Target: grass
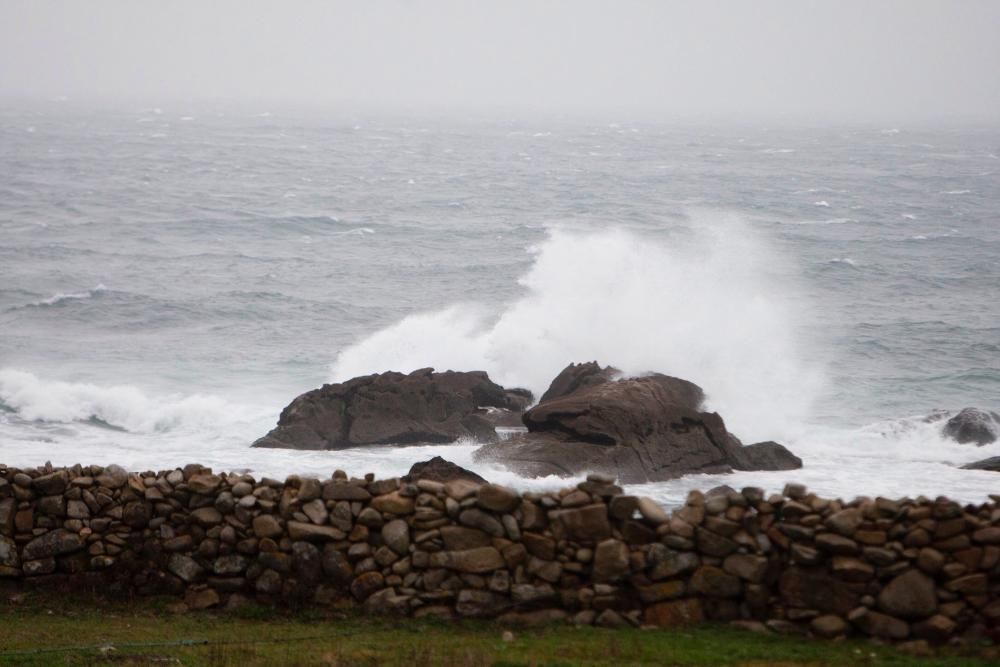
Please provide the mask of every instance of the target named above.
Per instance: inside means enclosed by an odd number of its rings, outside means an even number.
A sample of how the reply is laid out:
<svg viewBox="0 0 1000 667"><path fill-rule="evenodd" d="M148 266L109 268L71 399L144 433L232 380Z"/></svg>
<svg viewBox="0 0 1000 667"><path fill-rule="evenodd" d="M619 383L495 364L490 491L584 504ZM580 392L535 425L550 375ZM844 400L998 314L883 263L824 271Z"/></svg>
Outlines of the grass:
<svg viewBox="0 0 1000 667"><path fill-rule="evenodd" d="M760 667L882 666L911 665L951 667L997 664L969 653L944 652L926 659L905 655L892 648L861 641L827 642L754 633L729 627L709 625L693 628L653 630L582 628L560 625L534 629L510 629L513 639L502 637L508 629L488 623L372 619L329 612L289 612L253 606L242 612L201 612L178 615L167 612L165 601L148 600L132 603L100 603L32 594L15 602L0 603L0 665L193 665L250 667L258 665L507 665L658 665Z"/></svg>

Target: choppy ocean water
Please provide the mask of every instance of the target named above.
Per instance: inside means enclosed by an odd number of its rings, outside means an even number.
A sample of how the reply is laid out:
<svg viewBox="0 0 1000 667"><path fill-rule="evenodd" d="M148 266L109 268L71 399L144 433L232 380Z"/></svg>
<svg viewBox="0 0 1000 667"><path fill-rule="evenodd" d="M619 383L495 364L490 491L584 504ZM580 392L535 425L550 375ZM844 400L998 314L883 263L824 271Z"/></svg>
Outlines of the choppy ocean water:
<svg viewBox="0 0 1000 667"><path fill-rule="evenodd" d="M957 465L1000 454L1000 443L980 448L945 441L922 417L937 409L1000 406L1000 127L807 127L571 121L564 119L451 119L303 114L225 109L86 109L56 103L0 106L0 464L118 463L133 469L158 469L192 461L262 474L404 473L413 462L437 453L515 487L559 486L562 480L529 480L471 464L473 444L319 452L248 449L295 395L325 382L388 369L486 369L498 382L541 390L566 363L594 359L631 371L656 370L693 380L705 388L710 404L744 442L779 439L805 460L803 471L690 477L633 489L670 503L697 486L758 484L774 490L793 479L830 495L948 495L974 501L1000 489L997 474L957 470Z"/></svg>

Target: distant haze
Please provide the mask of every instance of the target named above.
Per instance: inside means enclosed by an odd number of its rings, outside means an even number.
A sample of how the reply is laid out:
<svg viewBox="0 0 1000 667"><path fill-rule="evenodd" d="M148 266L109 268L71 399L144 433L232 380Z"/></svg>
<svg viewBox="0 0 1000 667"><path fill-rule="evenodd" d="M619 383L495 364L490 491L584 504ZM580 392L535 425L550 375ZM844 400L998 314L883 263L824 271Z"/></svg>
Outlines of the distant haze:
<svg viewBox="0 0 1000 667"><path fill-rule="evenodd" d="M244 101L279 109L282 105L403 110L468 109L662 114L668 116L841 118L858 120L947 118L989 120L1000 118L1000 2L975 0L696 2L414 2L108 1L0 0L0 96L7 98L60 98L146 102Z"/></svg>

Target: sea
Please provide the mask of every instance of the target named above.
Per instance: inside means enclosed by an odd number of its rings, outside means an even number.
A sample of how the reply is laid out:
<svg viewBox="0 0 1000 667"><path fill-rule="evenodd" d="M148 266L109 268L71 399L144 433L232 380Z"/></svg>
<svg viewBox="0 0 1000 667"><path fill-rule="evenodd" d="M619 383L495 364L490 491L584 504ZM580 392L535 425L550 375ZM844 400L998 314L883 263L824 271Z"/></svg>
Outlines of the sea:
<svg viewBox="0 0 1000 667"><path fill-rule="evenodd" d="M486 370L495 381L540 393L567 363L596 360L633 375L656 370L703 386L708 405L744 443L776 439L804 459L802 470L689 476L627 489L672 506L691 490L754 485L775 493L792 480L830 497L944 495L971 503L1000 492L1000 473L958 469L963 464L1000 454L1000 443L979 447L945 440L936 414L969 406L1000 410L1000 126L848 124L610 118L267 109L205 104L89 106L62 100L0 102L0 466L118 464L132 470L163 470L193 462L257 476L405 474L412 463L439 455L520 490L558 488L579 480L529 479L473 461L474 443L314 452L250 448L296 395L326 383L386 370Z"/></svg>

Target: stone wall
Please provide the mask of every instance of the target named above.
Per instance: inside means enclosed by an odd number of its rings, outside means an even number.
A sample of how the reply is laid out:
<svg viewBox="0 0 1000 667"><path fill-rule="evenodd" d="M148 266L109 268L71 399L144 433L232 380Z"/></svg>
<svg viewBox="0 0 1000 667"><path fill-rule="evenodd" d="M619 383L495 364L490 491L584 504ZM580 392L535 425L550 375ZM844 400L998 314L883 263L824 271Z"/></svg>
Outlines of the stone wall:
<svg viewBox="0 0 1000 667"><path fill-rule="evenodd" d="M849 503L820 498L793 484L771 497L754 488L691 493L685 506L669 514L651 500L627 495L600 475L562 492L520 494L501 486L453 482L350 479L339 470L328 480L291 477L284 481L216 473L195 465L170 471L130 474L117 466L20 470L0 468L0 587L49 586L114 594L176 594L190 607L234 606L255 599L264 603L358 606L369 612L418 616L497 617L513 622L571 621L579 624L671 626L705 619L760 624L780 632L808 632L817 636L866 635L888 640L997 639L1000 613L1000 495L979 506L963 506L945 499L858 499Z"/></svg>

